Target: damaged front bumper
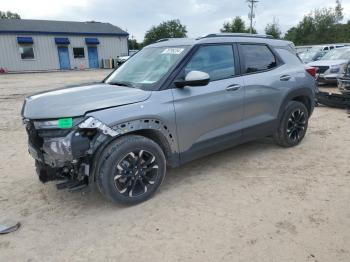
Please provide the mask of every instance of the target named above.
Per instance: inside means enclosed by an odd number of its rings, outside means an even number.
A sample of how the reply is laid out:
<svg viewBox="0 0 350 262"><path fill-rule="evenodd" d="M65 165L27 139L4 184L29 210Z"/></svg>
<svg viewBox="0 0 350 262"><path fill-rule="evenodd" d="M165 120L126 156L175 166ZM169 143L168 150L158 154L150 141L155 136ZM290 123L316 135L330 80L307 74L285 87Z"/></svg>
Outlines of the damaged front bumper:
<svg viewBox="0 0 350 262"><path fill-rule="evenodd" d="M42 121L24 120L29 139L28 146L29 153L36 161L37 172L41 181L45 182L53 180L64 180L64 183L71 185L73 180L73 185L88 185L94 154L100 145L110 138L118 135L119 133L93 117L89 117L75 121L70 128L59 129L55 121Z"/></svg>

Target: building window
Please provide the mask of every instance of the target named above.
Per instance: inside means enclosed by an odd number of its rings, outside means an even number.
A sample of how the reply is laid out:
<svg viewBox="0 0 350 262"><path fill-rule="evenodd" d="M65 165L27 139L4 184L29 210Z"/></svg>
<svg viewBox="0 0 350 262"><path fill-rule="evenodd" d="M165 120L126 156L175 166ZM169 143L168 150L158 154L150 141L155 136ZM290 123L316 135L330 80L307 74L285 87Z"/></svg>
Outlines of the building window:
<svg viewBox="0 0 350 262"><path fill-rule="evenodd" d="M74 59L75 58L85 58L84 48L80 47L78 48L73 48Z"/></svg>
<svg viewBox="0 0 350 262"><path fill-rule="evenodd" d="M19 50L21 57L21 59L25 60L30 59L34 59L34 50L32 45L20 45Z"/></svg>

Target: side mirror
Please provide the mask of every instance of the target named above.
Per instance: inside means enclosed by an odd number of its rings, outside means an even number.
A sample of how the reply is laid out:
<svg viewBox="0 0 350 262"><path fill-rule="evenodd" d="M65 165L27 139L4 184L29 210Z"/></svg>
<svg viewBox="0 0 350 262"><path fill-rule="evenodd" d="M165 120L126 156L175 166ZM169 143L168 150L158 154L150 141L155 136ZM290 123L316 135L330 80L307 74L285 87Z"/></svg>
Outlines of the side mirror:
<svg viewBox="0 0 350 262"><path fill-rule="evenodd" d="M209 74L201 71L191 71L186 75L185 80L177 80L174 82L176 87L181 88L185 87L186 86L203 86L208 85L209 81L210 83L210 78Z"/></svg>

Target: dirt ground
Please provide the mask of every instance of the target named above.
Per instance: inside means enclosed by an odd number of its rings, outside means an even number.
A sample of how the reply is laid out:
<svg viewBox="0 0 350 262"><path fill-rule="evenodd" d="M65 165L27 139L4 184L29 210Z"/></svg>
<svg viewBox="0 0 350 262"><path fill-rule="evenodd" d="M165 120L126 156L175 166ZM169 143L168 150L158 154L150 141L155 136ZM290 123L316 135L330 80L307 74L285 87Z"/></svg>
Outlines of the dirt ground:
<svg viewBox="0 0 350 262"><path fill-rule="evenodd" d="M0 261L191 261L299 261L350 262L350 119L345 110L317 107L311 119L308 133L301 145L290 149L282 149L268 139L250 143L198 160L178 169L169 170L165 181L157 194L149 201L133 207L125 207L109 203L95 190L73 193L66 191L57 191L54 184L41 184L36 177L33 161L27 152L25 131L21 123L20 112L24 96L30 93L71 84L101 80L109 71L96 71L0 75L0 220L13 219L21 222L22 226L18 231L7 235L0 235Z"/></svg>

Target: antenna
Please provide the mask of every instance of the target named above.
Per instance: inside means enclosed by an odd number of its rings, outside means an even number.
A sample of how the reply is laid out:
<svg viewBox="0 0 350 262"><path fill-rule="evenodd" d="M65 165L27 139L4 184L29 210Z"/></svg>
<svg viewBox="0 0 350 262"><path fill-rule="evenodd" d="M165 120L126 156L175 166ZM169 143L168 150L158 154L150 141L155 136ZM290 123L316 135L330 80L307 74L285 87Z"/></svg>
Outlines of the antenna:
<svg viewBox="0 0 350 262"><path fill-rule="evenodd" d="M249 10L250 8L250 14L249 12L248 17L250 20L250 34L254 33L253 32L253 20L255 17L254 8L256 7L256 3L260 2L257 0L246 0L246 1L248 4Z"/></svg>

